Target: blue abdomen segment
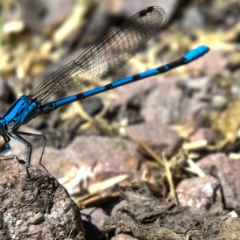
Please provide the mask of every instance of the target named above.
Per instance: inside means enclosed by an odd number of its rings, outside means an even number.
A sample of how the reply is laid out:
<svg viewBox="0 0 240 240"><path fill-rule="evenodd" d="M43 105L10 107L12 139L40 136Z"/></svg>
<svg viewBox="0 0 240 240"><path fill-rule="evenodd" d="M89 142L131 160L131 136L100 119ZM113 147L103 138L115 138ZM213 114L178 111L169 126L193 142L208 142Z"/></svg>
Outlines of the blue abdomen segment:
<svg viewBox="0 0 240 240"><path fill-rule="evenodd" d="M156 68L143 72L139 74L138 75L142 78L146 78L146 77L155 75L159 73L159 70Z"/></svg>
<svg viewBox="0 0 240 240"><path fill-rule="evenodd" d="M95 95L102 92L106 91L105 86L102 86L98 87L94 89L87 91L83 93L82 93L84 97L83 98L89 97L93 95Z"/></svg>
<svg viewBox="0 0 240 240"><path fill-rule="evenodd" d="M58 108L66 104L73 102L77 100L76 97L76 95L73 96L72 96L62 99L58 100L54 102L56 108Z"/></svg>
<svg viewBox="0 0 240 240"><path fill-rule="evenodd" d="M70 103L76 101L95 95L105 91L119 87L127 84L133 82L153 76L162 73L164 73L172 69L188 63L200 57L209 51L209 48L206 46L200 46L190 51L184 55L184 56L177 60L162 66L131 76L118 80L104 86L101 86L88 91L84 92L62 99L48 103L44 104L42 104L42 113L48 113L62 106Z"/></svg>
<svg viewBox="0 0 240 240"><path fill-rule="evenodd" d="M200 46L190 51L184 55L184 60L185 58L186 63L188 63L195 60L196 59L200 57L209 51L209 48L207 46L201 45L203 46Z"/></svg>
<svg viewBox="0 0 240 240"><path fill-rule="evenodd" d="M133 77L131 76L129 77L127 77L114 82L108 85L110 86L110 85L113 87L111 88L116 88L123 85L127 84L133 81ZM108 88L111 89L110 87Z"/></svg>

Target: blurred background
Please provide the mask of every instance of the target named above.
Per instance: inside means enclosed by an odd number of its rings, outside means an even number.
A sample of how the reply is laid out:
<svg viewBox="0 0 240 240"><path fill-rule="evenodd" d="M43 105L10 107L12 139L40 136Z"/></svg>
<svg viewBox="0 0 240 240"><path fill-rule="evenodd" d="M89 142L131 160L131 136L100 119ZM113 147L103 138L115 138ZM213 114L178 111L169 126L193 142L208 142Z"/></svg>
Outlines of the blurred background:
<svg viewBox="0 0 240 240"><path fill-rule="evenodd" d="M120 174L126 174L132 181L144 180L158 187L162 197L170 196L176 197L172 187L187 177L200 174L189 165L188 159L198 160L210 153L223 152L230 158L239 159L240 89L239 85L240 77L240 0L197 0L193 1L161 0L67 0L34 0L1 0L0 39L0 112L1 116L20 95L29 93L48 75L74 59L89 47L97 43L116 26L145 7L154 5L163 7L169 17L163 27L133 59L113 75L103 79L100 85L165 64L179 58L187 51L199 45L207 45L212 50L203 57L188 65L180 67L165 74L160 75L107 92L64 107L48 115L41 116L21 128L21 131L43 133L48 140L43 162L51 174L60 179L67 176L75 181L67 186L70 193L78 192L94 183L111 178ZM167 156L170 172L159 170L165 163L158 165L152 161L153 156L147 149L146 145L161 157L163 153ZM11 152L24 159L26 152L19 144L11 140L12 148ZM38 163L42 143L31 138L35 150L32 163ZM50 100L58 99L65 96L60 94ZM102 193L101 187L93 194ZM114 186L120 179L109 185ZM81 187L77 185L81 181Z"/></svg>

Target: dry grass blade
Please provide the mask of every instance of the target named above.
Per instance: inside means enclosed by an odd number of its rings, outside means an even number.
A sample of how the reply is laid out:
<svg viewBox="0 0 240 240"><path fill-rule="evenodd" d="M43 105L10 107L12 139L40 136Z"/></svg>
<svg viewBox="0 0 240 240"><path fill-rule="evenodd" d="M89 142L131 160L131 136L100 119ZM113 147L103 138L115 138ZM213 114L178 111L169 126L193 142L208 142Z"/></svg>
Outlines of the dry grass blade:
<svg viewBox="0 0 240 240"><path fill-rule="evenodd" d="M201 149L206 148L208 143L207 144L207 140L202 140L198 141L189 143L184 143L183 145L183 149L187 151L193 150L197 150Z"/></svg>
<svg viewBox="0 0 240 240"><path fill-rule="evenodd" d="M58 179L58 182L62 185L64 185L71 181L71 180L75 178L76 175L74 174L70 175L70 174L60 179Z"/></svg>
<svg viewBox="0 0 240 240"><path fill-rule="evenodd" d="M147 145L147 144L140 140L138 140L137 143L150 155L162 166L165 167L165 162L148 146Z"/></svg>
<svg viewBox="0 0 240 240"><path fill-rule="evenodd" d="M123 181L127 179L130 176L127 174L123 174L118 176L117 176L106 180L98 183L94 184L88 188L89 193L91 194L95 194L101 192L106 189L111 187L118 183Z"/></svg>
<svg viewBox="0 0 240 240"><path fill-rule="evenodd" d="M174 185L173 180L172 173L171 175L170 167L169 163L164 154L163 154L162 158L163 158L165 165L165 169L167 177L170 187L170 194L171 196L174 200L175 204L178 204L178 200L177 199Z"/></svg>
<svg viewBox="0 0 240 240"><path fill-rule="evenodd" d="M164 167L166 175L170 188L170 194L171 196L174 200L175 204L179 204L178 203L176 196L175 189L171 172L169 163L164 155L164 153L162 159L148 146L147 145L147 144L140 140L137 140L138 144L151 156L162 166Z"/></svg>
<svg viewBox="0 0 240 240"><path fill-rule="evenodd" d="M186 168L186 170L193 173L198 175L200 177L204 177L205 175L205 173L195 164L196 163L191 160L193 159L188 159L187 161L190 167L191 168Z"/></svg>
<svg viewBox="0 0 240 240"><path fill-rule="evenodd" d="M73 12L60 28L55 32L53 36L53 40L56 45L59 45L64 41L70 37L68 36L70 36L77 31L84 25L84 21L80 20L85 18L82 16L84 16L88 10L90 5L94 3L94 1L90 0L92 1L77 1L77 3L75 7Z"/></svg>
<svg viewBox="0 0 240 240"><path fill-rule="evenodd" d="M120 196L120 192L118 191L108 195L110 194L105 194L97 195L93 196L89 195L89 198L85 200L77 201L75 199L75 201L80 209L87 208L85 207L92 206L96 206L102 203L111 201L110 199L116 198Z"/></svg>
<svg viewBox="0 0 240 240"><path fill-rule="evenodd" d="M111 187L112 187L118 183L123 181L127 179L130 176L127 174L121 174L123 175L116 176L114 177L101 182L96 183L92 185L87 189L87 193L79 197L72 197L73 200L79 205L83 205L83 200L88 199L87 201L88 203L89 201L92 202L100 199L103 197L99 196L103 191ZM104 197L110 197L105 195ZM95 195L100 194L97 196ZM92 199L89 199L87 198L91 198Z"/></svg>

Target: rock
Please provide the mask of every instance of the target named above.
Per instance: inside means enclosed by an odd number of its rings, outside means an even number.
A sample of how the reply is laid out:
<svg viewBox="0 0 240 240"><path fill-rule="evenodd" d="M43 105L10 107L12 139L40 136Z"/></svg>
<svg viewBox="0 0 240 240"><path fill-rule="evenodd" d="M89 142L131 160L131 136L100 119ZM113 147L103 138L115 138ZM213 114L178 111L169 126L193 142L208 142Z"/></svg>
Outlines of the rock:
<svg viewBox="0 0 240 240"><path fill-rule="evenodd" d="M218 154L213 154L209 155L201 160L197 164L205 173L213 176L218 179L219 182L222 190L223 197L223 201L225 205L225 208L230 209L235 209L240 207L240 182L239 178L240 166L240 161L238 160L230 160L225 154L221 153L216 153Z"/></svg>
<svg viewBox="0 0 240 240"><path fill-rule="evenodd" d="M173 130L166 126L162 125L157 122L153 122L149 123L145 123L136 125L133 125L126 127L126 133L128 137L134 141L138 140L142 140L143 141L149 146L160 156L164 153L164 154L168 157L172 156L181 143L181 140L178 134Z"/></svg>
<svg viewBox="0 0 240 240"><path fill-rule="evenodd" d="M123 200L121 201L113 207L112 211L111 212L111 216L116 216L118 214L118 210L125 208L127 208L127 207L129 204L127 200Z"/></svg>
<svg viewBox="0 0 240 240"><path fill-rule="evenodd" d="M118 175L125 174L129 174L131 178L136 180L139 179L139 175L138 168L140 159L137 153L137 144L132 142L131 141L116 137L112 138L108 137L91 136L85 137L76 137L72 143L67 148L59 150L49 147L46 148L42 162L49 172L58 179L68 175L75 176L72 180L74 182L74 186L71 192L78 192L82 190L82 188L88 188L90 184L105 180ZM39 147L33 154L32 164L39 167L39 158L42 150Z"/></svg>
<svg viewBox="0 0 240 240"><path fill-rule="evenodd" d="M204 140L206 140L208 144L213 144L215 141L216 137L212 129L208 128L201 128L199 129L191 136L190 141L193 142Z"/></svg>
<svg viewBox="0 0 240 240"><path fill-rule="evenodd" d="M86 239L90 240L94 240L96 239L101 240L101 239L105 240L106 238L103 232L106 219L108 219L108 215L100 208L89 208L81 210L81 214L83 222L83 225L85 229L86 235Z"/></svg>
<svg viewBox="0 0 240 240"><path fill-rule="evenodd" d="M192 212L200 214L203 213L219 213L223 210L222 197L218 180L210 176L206 176L202 177L198 177L186 179L181 182L177 187L176 191L178 200L180 205L184 207L189 207Z"/></svg>
<svg viewBox="0 0 240 240"><path fill-rule="evenodd" d="M181 123L188 124L194 122L199 118L197 114L199 114L201 110L207 108L207 104L197 99L190 97L186 94L187 90L180 87L178 81L169 79L169 81L165 81L159 82L151 92L146 98L142 105L142 109L141 113L146 122L157 122L160 124L174 124ZM195 125L200 125L196 123ZM201 120L196 121L198 122Z"/></svg>
<svg viewBox="0 0 240 240"><path fill-rule="evenodd" d="M208 111L208 104L205 103L200 101L197 99L185 97L181 102L181 107L179 115L179 121L185 124L193 124L196 130L199 126L204 126L204 124L207 119L206 113L205 115L204 113L207 109ZM203 114L202 112L203 110Z"/></svg>
<svg viewBox="0 0 240 240"><path fill-rule="evenodd" d="M193 98L201 100L201 99L205 100L210 98L209 94L212 84L211 78L207 76L202 76L204 77L192 78L188 78L180 79L178 82L178 86L182 88L183 89L185 93L184 95L187 96L192 96Z"/></svg>
<svg viewBox="0 0 240 240"><path fill-rule="evenodd" d="M141 113L144 118L147 122L157 122L160 124L169 124L176 123L179 118L180 111L182 98L183 98L183 93L181 89L177 87L176 82L177 81L173 81L169 80L171 81L163 81L159 83L157 87L153 90L151 92L145 100L143 104L142 110Z"/></svg>
<svg viewBox="0 0 240 240"><path fill-rule="evenodd" d="M0 239L65 239L69 238L85 240L84 231L80 215L77 206L71 199L65 189L60 185L56 179L45 173L32 167L29 169L31 178L28 177L26 173L26 168L15 159L0 158L0 165L1 172L0 181L0 187L1 191L0 198L1 203L0 208L0 220L1 224L0 233Z"/></svg>
<svg viewBox="0 0 240 240"><path fill-rule="evenodd" d="M133 102L134 102L136 106L137 104L140 105L144 102L145 102L147 93L148 93L156 88L159 84L161 85L164 79L160 76L153 76L152 78L147 81L138 81L132 84L126 85L128 86L123 86L119 88L114 89L105 93L108 98L111 99L110 105L109 108L111 112L120 106L123 106L128 105ZM171 81L171 79L167 79L167 81Z"/></svg>

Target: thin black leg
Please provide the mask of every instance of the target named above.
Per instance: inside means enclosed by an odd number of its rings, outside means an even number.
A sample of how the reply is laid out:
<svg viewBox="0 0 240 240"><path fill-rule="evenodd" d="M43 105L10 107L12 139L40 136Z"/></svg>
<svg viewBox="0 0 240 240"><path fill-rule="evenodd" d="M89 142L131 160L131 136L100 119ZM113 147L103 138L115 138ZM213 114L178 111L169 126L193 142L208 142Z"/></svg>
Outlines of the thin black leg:
<svg viewBox="0 0 240 240"><path fill-rule="evenodd" d="M32 147L31 143L30 143L25 139L18 134L18 132L12 131L13 132L8 132L8 133L10 136L11 137L24 145L25 145L28 150L27 155L26 164L25 164L28 169L30 165L31 154L32 152Z"/></svg>
<svg viewBox="0 0 240 240"><path fill-rule="evenodd" d="M23 132L18 131L17 133L21 135L30 136L28 137L33 137L41 139L43 143L41 156L39 161L39 165L41 165L45 170L49 175L49 172L48 171L42 163L42 159L46 145L47 140L45 136L43 135L36 134Z"/></svg>
<svg viewBox="0 0 240 240"><path fill-rule="evenodd" d="M12 131L13 132L8 132L9 136L13 138L21 143L25 145L28 150L26 164L25 163L27 175L30 179L31 178L28 169L30 166L30 162L32 150L32 146L31 143L30 143L22 137L16 132Z"/></svg>

